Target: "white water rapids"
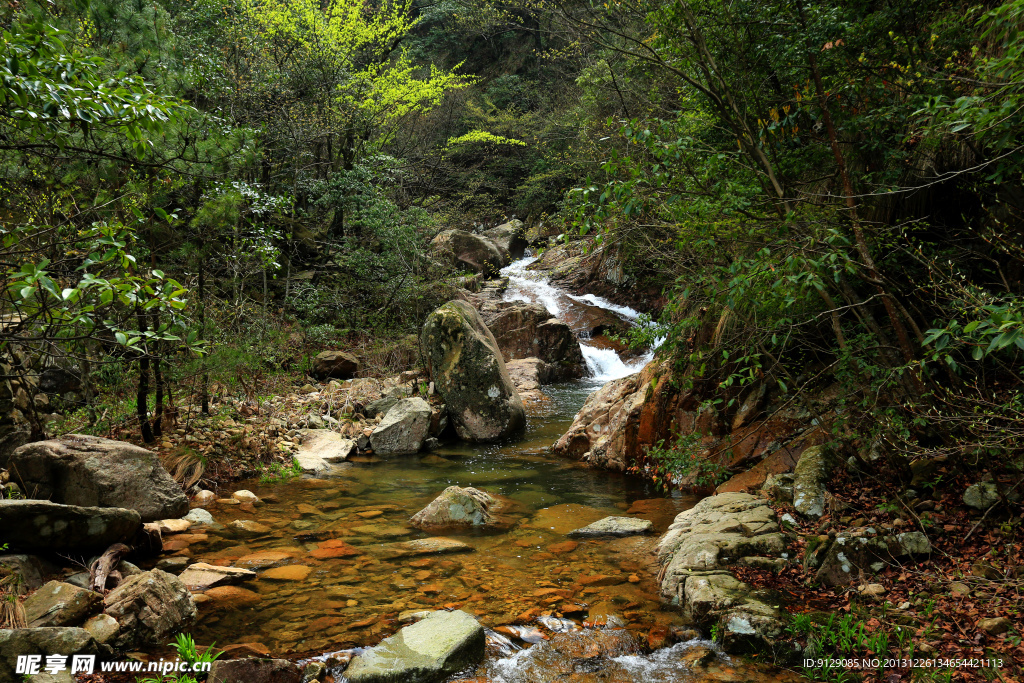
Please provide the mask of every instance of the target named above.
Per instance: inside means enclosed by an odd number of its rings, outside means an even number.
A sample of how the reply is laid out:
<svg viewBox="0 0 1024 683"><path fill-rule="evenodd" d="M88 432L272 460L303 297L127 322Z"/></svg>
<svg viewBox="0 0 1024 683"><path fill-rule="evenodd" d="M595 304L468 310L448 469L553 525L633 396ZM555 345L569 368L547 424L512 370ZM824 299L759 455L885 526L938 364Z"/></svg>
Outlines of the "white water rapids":
<svg viewBox="0 0 1024 683"><path fill-rule="evenodd" d="M504 301L522 301L541 304L553 315L569 324L580 340L580 346L589 371L589 380L600 384L636 373L654 358L653 349L640 357L624 362L616 351L610 348L601 348L588 342L589 331L581 323L589 306L607 311L629 324L635 324L640 316L639 312L629 307L616 305L601 297L590 294L579 296L570 294L549 284L547 274L542 271L530 271L526 268L536 261L536 257L525 257L514 262L501 270L501 274L508 277L509 283L504 295Z"/></svg>

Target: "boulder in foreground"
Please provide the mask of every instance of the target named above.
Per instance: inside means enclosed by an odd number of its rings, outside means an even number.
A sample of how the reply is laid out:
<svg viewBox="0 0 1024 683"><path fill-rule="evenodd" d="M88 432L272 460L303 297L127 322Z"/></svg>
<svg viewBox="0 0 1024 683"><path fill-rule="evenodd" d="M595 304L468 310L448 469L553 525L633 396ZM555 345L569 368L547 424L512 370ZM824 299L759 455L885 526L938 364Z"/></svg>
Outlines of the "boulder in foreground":
<svg viewBox="0 0 1024 683"><path fill-rule="evenodd" d="M345 672L345 679L351 683L436 683L484 659L485 631L473 616L460 610L450 612L440 611L433 612L417 623L402 628L399 632L354 658Z"/></svg>

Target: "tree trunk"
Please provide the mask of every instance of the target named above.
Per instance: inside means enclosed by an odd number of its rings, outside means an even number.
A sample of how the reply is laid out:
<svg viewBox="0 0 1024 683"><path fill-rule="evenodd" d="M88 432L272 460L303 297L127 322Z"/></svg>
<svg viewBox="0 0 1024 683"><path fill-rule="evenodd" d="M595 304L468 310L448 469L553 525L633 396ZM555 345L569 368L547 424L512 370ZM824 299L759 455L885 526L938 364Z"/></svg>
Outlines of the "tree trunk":
<svg viewBox="0 0 1024 683"><path fill-rule="evenodd" d="M206 306L205 283L205 259L200 261L198 277L198 285L200 305L199 316L199 337L201 340L205 338L205 314ZM206 368L205 356L202 361L201 390L200 388L201 402L201 411L203 415L210 415L208 386L209 384L209 374Z"/></svg>
<svg viewBox="0 0 1024 683"><path fill-rule="evenodd" d="M143 350L139 358L139 379L137 395L137 413L142 438L145 443L152 443L154 438L148 416L148 403L150 364L148 352ZM147 327L142 312L137 312L140 332L145 332Z"/></svg>

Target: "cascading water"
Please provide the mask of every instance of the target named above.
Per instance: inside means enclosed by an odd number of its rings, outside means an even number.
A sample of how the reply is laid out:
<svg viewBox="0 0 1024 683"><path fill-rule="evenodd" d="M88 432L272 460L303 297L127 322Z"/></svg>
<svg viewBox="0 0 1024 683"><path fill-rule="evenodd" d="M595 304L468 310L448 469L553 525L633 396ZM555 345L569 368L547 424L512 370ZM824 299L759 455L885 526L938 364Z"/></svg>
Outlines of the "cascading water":
<svg viewBox="0 0 1024 683"><path fill-rule="evenodd" d="M600 384L638 372L654 358L653 350L635 359L623 361L614 349L598 347L589 341L590 330L586 323L588 308L594 308L609 312L624 321L634 325L640 317L640 313L632 308L617 305L592 294L577 296L556 288L548 282L547 274L539 271L530 271L526 268L536 261L536 257L529 256L518 260L503 269L500 273L510 280L504 295L505 301L523 301L541 304L552 314L570 325L580 341L580 346L590 374L589 380Z"/></svg>

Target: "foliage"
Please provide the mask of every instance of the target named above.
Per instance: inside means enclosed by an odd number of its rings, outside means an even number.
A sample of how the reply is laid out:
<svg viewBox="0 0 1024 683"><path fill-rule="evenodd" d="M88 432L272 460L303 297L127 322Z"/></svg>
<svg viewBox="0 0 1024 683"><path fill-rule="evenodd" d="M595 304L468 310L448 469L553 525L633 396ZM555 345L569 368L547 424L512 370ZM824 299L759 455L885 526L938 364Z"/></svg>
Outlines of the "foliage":
<svg viewBox="0 0 1024 683"><path fill-rule="evenodd" d="M699 435L680 433L673 444L666 446L664 439L648 449L640 462L631 469L649 478L661 489L667 491L683 487L699 490L715 487L728 478L726 466L712 458L701 448Z"/></svg>

